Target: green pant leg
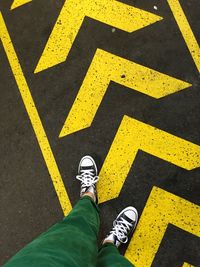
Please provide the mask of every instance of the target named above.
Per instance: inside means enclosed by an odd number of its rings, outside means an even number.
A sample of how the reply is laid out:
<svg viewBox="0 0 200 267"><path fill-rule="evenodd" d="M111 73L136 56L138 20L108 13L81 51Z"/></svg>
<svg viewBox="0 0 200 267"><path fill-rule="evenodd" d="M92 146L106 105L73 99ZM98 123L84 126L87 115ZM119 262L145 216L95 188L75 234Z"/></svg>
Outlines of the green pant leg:
<svg viewBox="0 0 200 267"><path fill-rule="evenodd" d="M66 267L92 267L96 266L98 250L97 245L97 236L99 228L99 209L89 196L85 196L80 200L66 218L52 227L46 232L42 234L19 252L9 261L3 267Z"/></svg>
<svg viewBox="0 0 200 267"><path fill-rule="evenodd" d="M110 243L107 243L102 246L99 251L97 263L97 267L134 267L125 257L120 254L116 246Z"/></svg>

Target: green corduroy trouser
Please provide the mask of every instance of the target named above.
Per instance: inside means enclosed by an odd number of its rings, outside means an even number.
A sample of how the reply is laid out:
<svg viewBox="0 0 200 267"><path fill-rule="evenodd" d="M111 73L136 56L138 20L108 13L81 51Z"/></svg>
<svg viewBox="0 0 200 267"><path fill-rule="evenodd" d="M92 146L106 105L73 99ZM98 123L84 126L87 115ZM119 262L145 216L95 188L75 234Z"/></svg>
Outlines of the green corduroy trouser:
<svg viewBox="0 0 200 267"><path fill-rule="evenodd" d="M4 267L80 267L134 267L131 263L119 253L117 248L112 244L104 244L98 251L97 240L97 236L98 234L100 221L99 216L99 208L90 197L86 196L81 198L67 217L66 217L60 222L51 227L49 230L42 234L20 251L5 264Z"/></svg>

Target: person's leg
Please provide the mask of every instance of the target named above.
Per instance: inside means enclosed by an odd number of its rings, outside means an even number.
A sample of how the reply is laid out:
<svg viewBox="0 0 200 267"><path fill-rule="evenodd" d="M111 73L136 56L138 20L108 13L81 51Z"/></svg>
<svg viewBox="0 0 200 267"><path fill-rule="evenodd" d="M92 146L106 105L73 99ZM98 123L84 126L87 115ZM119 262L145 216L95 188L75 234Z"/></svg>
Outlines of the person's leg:
<svg viewBox="0 0 200 267"><path fill-rule="evenodd" d="M81 194L81 198L66 218L52 227L33 241L12 258L8 263L3 266L8 267L48 267L67 267L92 267L96 266L97 256L98 251L97 244L97 236L99 229L99 211L98 207L92 198L95 198L94 190L96 185L92 184L93 189L85 190ZM92 173L91 166L87 169L87 165L88 163L95 164L94 162L91 163L90 158L87 158L87 162L84 167L84 173L90 169L90 175L96 177L96 172ZM82 181L81 188L81 193L83 190L84 184ZM80 164L79 166L79 180L82 174L80 172Z"/></svg>
<svg viewBox="0 0 200 267"><path fill-rule="evenodd" d="M133 267L133 266L125 257L120 254L118 248L112 243L106 243L100 248L98 256L97 267Z"/></svg>
<svg viewBox="0 0 200 267"><path fill-rule="evenodd" d="M133 267L133 265L123 256L119 253L118 248L122 243L126 243L128 240L128 235L135 229L137 222L138 218L138 214L136 209L132 207L128 207L123 210L122 210L113 223L113 227L108 236L104 239L103 244L99 251L97 263L97 267Z"/></svg>

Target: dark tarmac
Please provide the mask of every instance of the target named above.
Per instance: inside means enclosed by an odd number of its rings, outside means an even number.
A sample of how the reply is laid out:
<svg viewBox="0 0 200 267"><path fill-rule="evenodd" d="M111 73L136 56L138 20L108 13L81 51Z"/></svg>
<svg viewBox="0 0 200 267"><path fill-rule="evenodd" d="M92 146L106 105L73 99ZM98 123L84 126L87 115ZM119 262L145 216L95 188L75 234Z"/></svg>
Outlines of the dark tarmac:
<svg viewBox="0 0 200 267"><path fill-rule="evenodd" d="M200 146L200 89L199 72L167 2L163 0L123 0L122 2L163 17L163 20L131 33L126 32L90 18L86 17L68 55L67 60L40 72L34 73L36 67L65 1L34 0L10 11L12 0L1 0L0 8L13 44L39 114L72 206L77 202L79 195L79 183L75 180L78 164L82 156L89 154L94 157L100 171L124 115L127 116ZM0 264L4 263L19 250L44 231L64 217L63 212L34 131L7 58L4 47L0 43L0 71L1 75L0 84L0 159L1 182L0 188ZM101 49L121 57L183 81L193 85L189 88L158 99L111 81L102 102L90 127L59 138L60 132L90 66L97 48ZM110 229L112 222L119 211L128 205L134 205L141 216L153 187L159 188L173 194L200 209L200 172L199 167L188 170L144 151L140 149L132 165L118 197L100 204L102 221L99 242ZM170 221L151 264L141 265L146 259L139 259L137 267L153 266L160 267L200 266L200 224L196 226L195 234L179 227ZM179 0L196 39L200 41L200 4L198 0ZM199 222L199 217L195 216L194 225ZM126 252L127 246L121 249L122 254ZM192 209L186 211L193 217ZM196 158L200 157L197 149ZM187 216L182 219L187 223ZM127 255L135 254L133 250Z"/></svg>

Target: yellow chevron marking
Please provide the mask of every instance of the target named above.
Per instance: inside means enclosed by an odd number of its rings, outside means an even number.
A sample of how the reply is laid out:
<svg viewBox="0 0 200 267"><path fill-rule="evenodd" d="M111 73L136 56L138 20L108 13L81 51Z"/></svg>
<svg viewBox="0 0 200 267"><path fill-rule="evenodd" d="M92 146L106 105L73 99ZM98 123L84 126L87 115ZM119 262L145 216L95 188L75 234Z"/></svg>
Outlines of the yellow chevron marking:
<svg viewBox="0 0 200 267"><path fill-rule="evenodd" d="M172 11L177 23L185 41L193 59L199 72L200 72L200 48L194 35L191 28L189 23L180 4L178 0L167 0L170 7Z"/></svg>
<svg viewBox="0 0 200 267"><path fill-rule="evenodd" d="M48 169L56 192L60 203L62 208L65 215L71 210L71 204L69 199L64 185L55 159L52 151L47 137L41 121L36 107L29 88L27 82L25 78L19 61L13 45L7 29L1 12L0 13L0 37L12 70L14 76L27 112L34 130L42 153Z"/></svg>
<svg viewBox="0 0 200 267"><path fill-rule="evenodd" d="M151 69L99 49L97 49L96 53L73 105L61 131L59 137L63 137L67 135L91 126L93 120L98 109L111 81L113 81L125 86L143 93L155 98L160 98L179 91L191 86L191 84L185 82L174 78Z"/></svg>
<svg viewBox="0 0 200 267"><path fill-rule="evenodd" d="M65 61L73 44L76 37L85 17L86 16L120 29L128 32L132 32L138 30L156 22L162 19L162 18L156 15L125 4L115 0L98 0L94 1L88 0L66 0L63 7L48 41L41 57L35 70L35 73L39 72L53 66Z"/></svg>
<svg viewBox="0 0 200 267"><path fill-rule="evenodd" d="M12 10L21 6L30 2L32 2L32 0L14 0L12 4L11 9Z"/></svg>
<svg viewBox="0 0 200 267"><path fill-rule="evenodd" d="M99 175L101 178L98 186L99 200L102 202L118 197L119 194L136 156L139 150L141 150L185 169L191 170L200 166L200 146L170 134L166 132L136 120L125 115L120 126L103 165Z"/></svg>
<svg viewBox="0 0 200 267"><path fill-rule="evenodd" d="M141 216L138 226L135 232L128 248L125 255L135 266L150 267L152 263L156 253L163 238L169 224L171 224L199 237L200 237L200 206L194 204L184 199L156 187L154 187L150 195L146 205Z"/></svg>

